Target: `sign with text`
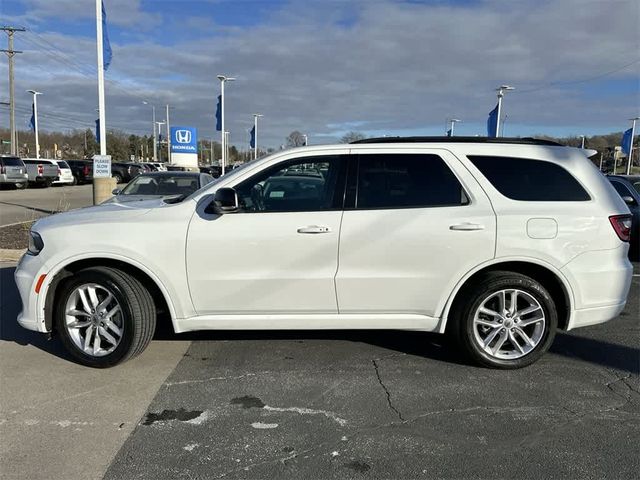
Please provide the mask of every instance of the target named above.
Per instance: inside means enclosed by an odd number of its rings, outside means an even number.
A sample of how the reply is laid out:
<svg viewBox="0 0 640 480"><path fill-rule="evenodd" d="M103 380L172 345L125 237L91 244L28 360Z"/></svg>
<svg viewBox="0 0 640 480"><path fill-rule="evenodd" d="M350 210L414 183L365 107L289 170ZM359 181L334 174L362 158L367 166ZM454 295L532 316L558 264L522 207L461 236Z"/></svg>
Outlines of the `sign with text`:
<svg viewBox="0 0 640 480"><path fill-rule="evenodd" d="M189 153L196 154L198 153L197 138L197 129L194 127L183 127L179 126L177 127L171 127L170 131L171 139L170 145L171 145L171 153Z"/></svg>
<svg viewBox="0 0 640 480"><path fill-rule="evenodd" d="M93 155L93 177L98 178L111 177L111 155Z"/></svg>

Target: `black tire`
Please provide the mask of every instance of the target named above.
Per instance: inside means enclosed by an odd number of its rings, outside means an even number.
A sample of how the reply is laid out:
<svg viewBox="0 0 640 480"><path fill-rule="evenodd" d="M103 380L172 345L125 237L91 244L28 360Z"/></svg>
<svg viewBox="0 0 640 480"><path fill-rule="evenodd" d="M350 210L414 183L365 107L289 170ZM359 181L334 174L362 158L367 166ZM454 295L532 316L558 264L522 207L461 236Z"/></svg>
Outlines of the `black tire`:
<svg viewBox="0 0 640 480"><path fill-rule="evenodd" d="M123 181L122 177L118 174L114 174L113 177L116 180L116 184L119 184L123 182Z"/></svg>
<svg viewBox="0 0 640 480"><path fill-rule="evenodd" d="M78 272L63 283L57 293L54 313L55 326L66 349L81 364L96 368L108 368L127 361L143 352L150 342L154 334L156 323L156 311L154 302L148 290L134 277L122 271L108 267L92 267ZM87 283L94 283L107 287L111 292L120 305L122 313L123 331L120 342L112 352L104 356L97 357L83 352L72 340L65 324L65 309L68 298L77 287Z"/></svg>
<svg viewBox="0 0 640 480"><path fill-rule="evenodd" d="M470 360L481 366L500 369L515 369L527 366L537 361L549 348L555 337L558 321L558 316L555 302L547 290L537 281L527 276L514 272L496 271L485 274L470 286L461 291L452 311L449 331ZM507 289L517 289L529 294L537 301L542 308L545 317L544 328L541 338L535 347L525 355L516 359L502 359L496 358L482 349L475 337L473 320L476 311L487 297L493 293Z"/></svg>
<svg viewBox="0 0 640 480"><path fill-rule="evenodd" d="M74 174L73 179L73 181L71 185L74 186L78 185L79 183L78 184L78 179Z"/></svg>

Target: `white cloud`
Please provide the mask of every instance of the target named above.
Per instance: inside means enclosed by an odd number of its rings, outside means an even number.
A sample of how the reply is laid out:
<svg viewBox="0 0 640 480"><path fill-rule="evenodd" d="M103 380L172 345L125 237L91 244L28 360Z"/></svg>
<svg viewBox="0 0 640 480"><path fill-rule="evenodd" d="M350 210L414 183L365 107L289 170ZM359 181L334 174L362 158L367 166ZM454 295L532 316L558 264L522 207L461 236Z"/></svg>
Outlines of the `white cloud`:
<svg viewBox="0 0 640 480"><path fill-rule="evenodd" d="M576 127L576 133L601 129L621 129L640 104L640 87L626 95L586 95L578 85L552 86L528 93L523 92L552 83L588 78L614 69L639 58L640 40L637 29L640 5L636 0L622 1L500 1L494 0L455 6L378 1L347 4L332 2L294 2L271 15L267 22L248 28L230 27L207 34L206 22L196 22L203 35L194 40L180 40L179 26L163 26L169 30L143 33L144 42L113 43L114 59L106 78L118 80L118 87L108 86L108 124L140 132L149 130L149 114L141 98L175 106L171 123L196 124L204 137L213 135L215 103L219 88L216 73L232 74L239 78L227 88L227 120L234 142L245 147L254 112L264 113L260 138L275 147L294 128L327 140L350 128L380 132L444 130L444 119L453 114L465 121L456 128L463 133L473 123L481 134L487 114L495 102L494 87L506 82L518 87L504 102L509 124L533 129L527 133L553 133L561 127ZM46 93L40 102L61 115L92 117L96 98L95 78L86 77L48 54L26 53L17 59L17 89L40 88ZM60 34L43 35L89 69L96 63L93 41ZM638 63L605 79L637 79L640 73ZM41 16L47 2L40 0L29 0ZM125 22L120 11L111 6L113 21ZM0 71L0 87L6 88L6 75ZM133 9L139 15L157 15ZM165 43L172 37L177 39L171 46ZM140 2L126 3L139 7Z"/></svg>

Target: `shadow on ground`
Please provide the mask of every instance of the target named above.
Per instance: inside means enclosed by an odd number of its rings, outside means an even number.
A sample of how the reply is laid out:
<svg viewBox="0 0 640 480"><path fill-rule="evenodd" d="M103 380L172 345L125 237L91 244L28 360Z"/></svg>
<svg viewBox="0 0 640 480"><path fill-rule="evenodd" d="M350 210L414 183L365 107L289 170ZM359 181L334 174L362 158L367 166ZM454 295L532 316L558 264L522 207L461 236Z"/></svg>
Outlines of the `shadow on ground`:
<svg viewBox="0 0 640 480"><path fill-rule="evenodd" d="M419 332L363 330L325 331L209 331L174 334L168 318L159 318L159 323L153 340L171 341L176 340L206 341L279 340L332 340L362 342L384 349L440 361L458 364L465 364L463 357L453 344L443 335ZM640 373L640 349L610 342L603 339L582 337L572 333L558 332L550 351L555 354L636 374ZM19 326L16 319L21 307L19 296L13 277L14 267L0 268L0 340L14 342L21 345L30 345L69 361L73 361L63 348L60 341L54 337L50 339L46 335L26 330Z"/></svg>

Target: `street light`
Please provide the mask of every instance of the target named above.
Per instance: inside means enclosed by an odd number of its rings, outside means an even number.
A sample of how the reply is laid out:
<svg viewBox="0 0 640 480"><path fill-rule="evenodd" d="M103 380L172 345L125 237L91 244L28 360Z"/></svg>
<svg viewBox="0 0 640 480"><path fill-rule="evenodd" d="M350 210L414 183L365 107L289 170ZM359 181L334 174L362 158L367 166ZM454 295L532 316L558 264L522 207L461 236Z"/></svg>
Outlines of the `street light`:
<svg viewBox="0 0 640 480"><path fill-rule="evenodd" d="M303 134L302 136L304 137L304 146L307 146L308 144L308 138L307 134Z"/></svg>
<svg viewBox="0 0 640 480"><path fill-rule="evenodd" d="M38 123L37 99L37 95L43 94L34 90L27 90L27 92L32 94L33 98L33 106L34 124L35 140L36 158L39 159L40 157L40 153Z"/></svg>
<svg viewBox="0 0 640 480"><path fill-rule="evenodd" d="M153 161L157 163L157 146L156 127L155 106L151 104L152 108L152 120L153 142ZM150 105L148 101L143 101L142 103L146 105Z"/></svg>
<svg viewBox="0 0 640 480"><path fill-rule="evenodd" d="M254 118L254 159L258 159L258 119L259 117L263 117L263 114L255 113L253 114Z"/></svg>
<svg viewBox="0 0 640 480"><path fill-rule="evenodd" d="M640 119L640 117L635 117L630 119L629 119L632 123L630 144L629 148L627 165L626 174L630 175L631 171L632 161L633 148L633 144L635 133L635 129L636 121Z"/></svg>
<svg viewBox="0 0 640 480"><path fill-rule="evenodd" d="M154 122L157 127L157 133L154 125L154 161L161 161L160 155L159 157L158 155L158 160L156 160L156 153L157 149L156 142L157 134L161 134L161 126L165 124L167 122L161 121L154 121Z"/></svg>
<svg viewBox="0 0 640 480"><path fill-rule="evenodd" d="M581 149L584 149L585 147L585 135L579 135L579 136L581 139Z"/></svg>
<svg viewBox="0 0 640 480"><path fill-rule="evenodd" d="M498 101L497 122L496 127L496 137L500 137L500 124L502 105L502 99L506 91L510 91L515 89L514 87L507 85L502 85L496 89L497 93Z"/></svg>
<svg viewBox="0 0 640 480"><path fill-rule="evenodd" d="M233 77L228 77L224 75L217 75L217 77L220 81L221 85L221 135L222 146L221 144L222 156L221 175L225 175L226 157L227 157L226 152L225 117L225 107L224 90L224 86L227 81L233 81L236 79Z"/></svg>
<svg viewBox="0 0 640 480"><path fill-rule="evenodd" d="M446 135L452 137L454 133L454 124L462 121L460 119L452 118L448 120L449 126L449 128L446 133L448 134Z"/></svg>

